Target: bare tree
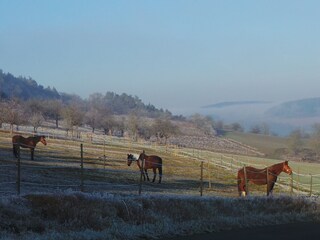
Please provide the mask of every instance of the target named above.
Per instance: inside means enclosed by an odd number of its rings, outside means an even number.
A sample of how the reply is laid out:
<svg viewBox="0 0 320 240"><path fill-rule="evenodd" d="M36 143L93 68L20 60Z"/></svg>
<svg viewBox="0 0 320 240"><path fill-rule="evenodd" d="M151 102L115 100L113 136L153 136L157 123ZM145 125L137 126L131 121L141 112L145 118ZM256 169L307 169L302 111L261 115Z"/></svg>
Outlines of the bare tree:
<svg viewBox="0 0 320 240"><path fill-rule="evenodd" d="M239 132L243 132L244 130L240 123L234 122L236 123L232 123L231 125L231 129L234 131Z"/></svg>
<svg viewBox="0 0 320 240"><path fill-rule="evenodd" d="M302 133L300 129L299 129L292 131L289 136L287 140L288 148L294 155L296 155L302 150L303 146L302 137Z"/></svg>
<svg viewBox="0 0 320 240"><path fill-rule="evenodd" d="M195 114L191 116L191 120L195 125L197 128L201 130L204 134L209 135L215 135L216 133L214 129L214 124L215 124L212 118L213 117L207 116L203 116L199 114Z"/></svg>
<svg viewBox="0 0 320 240"><path fill-rule="evenodd" d="M85 120L86 124L88 124L92 129L92 133L94 133L95 129L99 126L101 121L102 121L103 116L102 115L100 111L94 108L91 108L90 110L85 113Z"/></svg>
<svg viewBox="0 0 320 240"><path fill-rule="evenodd" d="M10 124L10 129L12 133L13 131L13 126L16 125L18 130L18 126L26 122L25 113L24 108L19 104L17 100L11 100L9 101L4 103L3 105L4 109L2 109L3 115L4 113L4 119L3 117L4 122L6 122Z"/></svg>
<svg viewBox="0 0 320 240"><path fill-rule="evenodd" d="M167 118L163 119L158 118L157 120L156 118L152 126L152 129L158 140L159 142L163 137L165 140L165 144L166 144L169 137L172 136L173 136L179 133L177 126L173 125L171 121Z"/></svg>
<svg viewBox="0 0 320 240"><path fill-rule="evenodd" d="M34 132L35 133L36 133L38 128L41 126L44 121L44 118L41 113L33 113L29 118L29 123L33 126Z"/></svg>
<svg viewBox="0 0 320 240"><path fill-rule="evenodd" d="M309 143L312 150L316 153L318 159L320 155L320 123L317 123L313 125L313 131L311 135L310 142L311 143Z"/></svg>
<svg viewBox="0 0 320 240"><path fill-rule="evenodd" d="M71 130L72 134L73 137L74 133L74 128L78 129L78 127L82 125L84 116L84 113L82 112L80 107L76 105L70 105L66 107L65 107L63 111L63 114L67 129L67 131Z"/></svg>
<svg viewBox="0 0 320 240"><path fill-rule="evenodd" d="M100 127L104 130L104 134L107 135L112 135L113 130L115 130L118 126L116 121L112 115L108 116L101 117L103 118L101 120L99 126Z"/></svg>
<svg viewBox="0 0 320 240"><path fill-rule="evenodd" d="M129 134L135 142L136 140L137 142L139 130L139 123L140 119L138 115L136 113L132 112L133 113L129 114L127 121L127 127Z"/></svg>
<svg viewBox="0 0 320 240"><path fill-rule="evenodd" d="M46 100L44 104L44 117L50 118L54 120L55 122L56 128L60 127L59 126L59 122L62 118L63 112L63 104L61 100Z"/></svg>
<svg viewBox="0 0 320 240"><path fill-rule="evenodd" d="M250 132L251 133L256 134L260 134L261 132L261 127L259 125L255 125L251 127Z"/></svg>

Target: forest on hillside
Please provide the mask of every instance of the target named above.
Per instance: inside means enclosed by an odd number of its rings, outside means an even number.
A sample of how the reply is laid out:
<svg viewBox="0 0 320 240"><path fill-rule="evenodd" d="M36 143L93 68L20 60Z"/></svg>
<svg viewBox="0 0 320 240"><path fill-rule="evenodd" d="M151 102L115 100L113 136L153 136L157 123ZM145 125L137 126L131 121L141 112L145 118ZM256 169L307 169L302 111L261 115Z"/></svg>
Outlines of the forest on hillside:
<svg viewBox="0 0 320 240"><path fill-rule="evenodd" d="M82 104L86 104L94 99L100 98L99 101L103 101L108 107L108 111L117 114L128 114L133 111L137 111L144 116L153 117L157 117L166 115L171 117L173 115L167 110L159 109L151 104L145 104L136 96L132 96L125 93L119 94L112 92L106 92L105 95L99 93L95 93L90 96L89 99L83 99L77 95L73 95L57 91L55 87L43 87L30 77L27 78L22 76L16 77L10 73L4 73L0 68L0 97L3 99L18 99L19 101L38 100L44 101L49 100L60 100L64 104L69 104L73 102L77 102Z"/></svg>
<svg viewBox="0 0 320 240"><path fill-rule="evenodd" d="M160 139L166 139L170 136L175 135L179 133L179 127L173 124L173 120L184 121L188 121L184 116L174 116L169 110L158 109L151 104L145 104L136 96L132 96L125 93L117 94L112 92L100 93L93 93L86 99L82 99L80 96L59 92L54 88L49 87L45 88L31 78L20 77L16 77L9 73L7 74L0 70L0 129L4 123L9 124L11 130L17 129L19 126L26 125L32 126L35 132L48 121L53 122L56 128L63 128L72 133L82 126L86 126L91 128L93 133L97 130L103 131L106 134L121 136L126 132L134 139L141 138L149 139L152 135ZM209 118L197 115L188 120L204 134L214 134L213 120Z"/></svg>

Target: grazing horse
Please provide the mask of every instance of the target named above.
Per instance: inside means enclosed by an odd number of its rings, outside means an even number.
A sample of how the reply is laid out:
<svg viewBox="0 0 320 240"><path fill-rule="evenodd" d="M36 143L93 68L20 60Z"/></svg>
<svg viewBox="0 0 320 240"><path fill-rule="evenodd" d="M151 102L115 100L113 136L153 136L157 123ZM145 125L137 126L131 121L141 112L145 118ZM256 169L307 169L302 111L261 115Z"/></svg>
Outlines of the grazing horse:
<svg viewBox="0 0 320 240"><path fill-rule="evenodd" d="M20 135L16 135L12 137L13 149L13 153L16 158L18 157L18 150L19 146L23 148L29 148L31 153L31 160L34 160L34 151L37 144L39 142L44 143L42 144L47 145L47 143L45 137L46 136L40 136L28 137L26 138Z"/></svg>
<svg viewBox="0 0 320 240"><path fill-rule="evenodd" d="M237 175L238 182L238 186L239 196L246 196L247 192L247 185L246 181L251 182L258 185L266 185L267 183L267 195L268 197L271 192L272 195L272 191L278 176L281 172L284 172L290 175L292 174L292 169L288 166L288 161L284 161L286 162L279 163L263 169L258 169L250 166L242 168L238 171L238 177Z"/></svg>
<svg viewBox="0 0 320 240"><path fill-rule="evenodd" d="M127 161L127 165L130 166L133 160L137 161L137 164L140 170L143 168L144 172L142 170L142 173L145 181L146 178L145 175L147 176L147 180L150 181L147 171L147 169L153 169L154 176L152 182L154 182L156 178L156 169L158 169L159 175L159 183L161 183L162 175L162 158L158 156L152 155L154 156L147 156L144 151L138 156L140 157L137 157L131 154L128 154Z"/></svg>

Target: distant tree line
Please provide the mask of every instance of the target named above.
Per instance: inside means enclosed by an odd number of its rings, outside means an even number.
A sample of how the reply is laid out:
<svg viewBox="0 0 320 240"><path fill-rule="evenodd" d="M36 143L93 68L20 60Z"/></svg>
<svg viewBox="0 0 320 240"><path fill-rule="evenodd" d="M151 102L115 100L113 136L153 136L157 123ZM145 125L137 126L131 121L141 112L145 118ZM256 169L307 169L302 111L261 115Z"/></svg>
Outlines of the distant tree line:
<svg viewBox="0 0 320 240"><path fill-rule="evenodd" d="M132 96L125 93L120 95L112 92L108 92L104 95L97 93L91 95L88 100L83 100L78 96L64 93L60 93L53 87L49 87L45 88L30 77L16 77L9 73L4 73L0 68L0 98L9 100L12 99L18 99L22 101L37 99L42 101L47 100L60 100L64 104L68 105L75 102L83 104L87 104L91 107L100 110L106 110L115 114L128 114L133 111L138 111L141 115L151 117L161 117L166 116L172 117L171 111L159 109L150 104L145 104L136 96Z"/></svg>
<svg viewBox="0 0 320 240"><path fill-rule="evenodd" d="M4 73L0 69L0 128L4 122L9 124L12 131L22 125L31 125L35 131L46 122L53 121L56 129L62 127L71 134L77 131L79 127L84 126L90 127L93 133L98 129L103 131L105 134L123 136L124 132L128 133L136 140L138 137L149 138L154 135L158 140L166 139L170 136L178 133L177 127L173 127L172 120L185 120L184 116L173 116L170 111L157 108L150 104L144 104L138 97L134 97L125 93L120 95L112 92L108 92L104 94L98 93L91 94L88 99L83 99L76 95L72 95L64 93L60 93L54 88L45 88L32 79L23 77L15 77L9 73ZM151 119L151 122L146 123L145 119Z"/></svg>

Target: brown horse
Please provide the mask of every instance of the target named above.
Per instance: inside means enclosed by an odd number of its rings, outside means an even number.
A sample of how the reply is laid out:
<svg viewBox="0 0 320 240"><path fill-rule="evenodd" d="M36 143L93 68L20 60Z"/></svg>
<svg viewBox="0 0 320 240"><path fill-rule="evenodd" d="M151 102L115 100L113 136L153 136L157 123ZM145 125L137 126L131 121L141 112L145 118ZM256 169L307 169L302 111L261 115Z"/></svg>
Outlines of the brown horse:
<svg viewBox="0 0 320 240"><path fill-rule="evenodd" d="M239 195L244 197L247 193L247 185L246 181L251 182L258 185L266 185L267 183L267 195L272 194L272 191L275 184L277 180L278 175L282 172L284 172L290 175L292 174L292 169L288 166L288 161L284 161L286 162L279 163L263 169L258 169L250 166L242 168L238 171L238 177L237 175L238 183L238 187Z"/></svg>
<svg viewBox="0 0 320 240"><path fill-rule="evenodd" d="M152 182L154 182L156 178L156 169L158 169L159 175L159 183L161 183L162 175L162 158L158 156L155 155L151 156L147 156L144 151L138 156L140 157L137 157L131 154L128 154L127 161L127 165L130 166L133 160L137 161L137 164L140 170L141 170L143 166L144 173L142 170L142 173L145 181L146 178L145 175L147 176L147 180L150 181L147 171L147 169L153 169L154 176Z"/></svg>
<svg viewBox="0 0 320 240"><path fill-rule="evenodd" d="M26 138L20 135L16 135L12 137L13 149L13 153L16 158L18 157L18 148L20 147L25 148L29 148L31 153L31 160L34 160L34 151L37 144L39 142L44 143L42 144L47 145L47 143L45 137L46 136L40 136L28 137Z"/></svg>

